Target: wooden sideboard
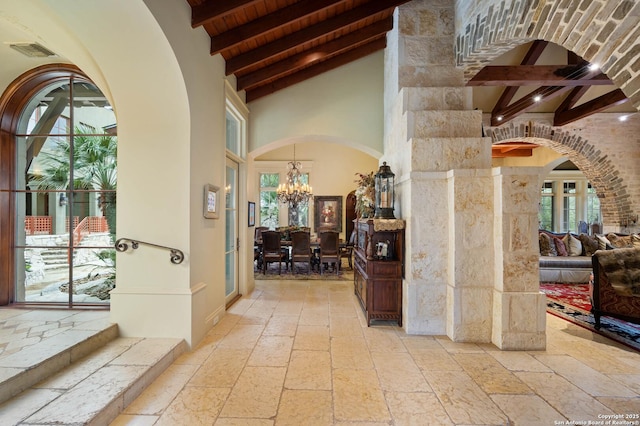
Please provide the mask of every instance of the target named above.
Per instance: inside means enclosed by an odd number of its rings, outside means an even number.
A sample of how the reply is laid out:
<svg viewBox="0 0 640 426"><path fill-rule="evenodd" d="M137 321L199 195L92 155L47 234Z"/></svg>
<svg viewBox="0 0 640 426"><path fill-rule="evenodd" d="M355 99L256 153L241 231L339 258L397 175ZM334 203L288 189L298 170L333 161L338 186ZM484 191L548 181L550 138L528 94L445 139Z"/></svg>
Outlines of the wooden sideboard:
<svg viewBox="0 0 640 426"><path fill-rule="evenodd" d="M372 320L386 320L397 321L398 325L402 327L402 283L404 267L404 221L399 219L359 219L354 221L357 232L354 250L354 291L359 300L365 315L368 327Z"/></svg>

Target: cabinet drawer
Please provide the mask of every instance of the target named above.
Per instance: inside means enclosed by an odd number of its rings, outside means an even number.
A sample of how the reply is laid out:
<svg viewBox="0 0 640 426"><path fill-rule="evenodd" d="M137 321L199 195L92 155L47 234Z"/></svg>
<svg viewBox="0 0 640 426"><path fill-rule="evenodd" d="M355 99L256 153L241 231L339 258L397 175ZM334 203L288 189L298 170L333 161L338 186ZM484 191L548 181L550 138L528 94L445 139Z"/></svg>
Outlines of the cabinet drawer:
<svg viewBox="0 0 640 426"><path fill-rule="evenodd" d="M384 276L397 277L401 276L401 264L398 262L373 261L373 276Z"/></svg>

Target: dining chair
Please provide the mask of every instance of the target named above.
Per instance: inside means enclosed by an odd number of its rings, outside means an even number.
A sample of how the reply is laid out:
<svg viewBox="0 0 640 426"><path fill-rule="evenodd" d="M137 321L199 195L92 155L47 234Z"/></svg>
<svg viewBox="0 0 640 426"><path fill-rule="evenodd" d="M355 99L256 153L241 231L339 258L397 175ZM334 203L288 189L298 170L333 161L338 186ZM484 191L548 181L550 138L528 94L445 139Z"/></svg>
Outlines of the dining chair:
<svg viewBox="0 0 640 426"><path fill-rule="evenodd" d="M355 244L356 230L354 229L351 234L348 243L344 247L340 247L340 265L343 258L347 258L349 267L351 269L353 269L352 262L352 256Z"/></svg>
<svg viewBox="0 0 640 426"><path fill-rule="evenodd" d="M269 227L260 226L255 228L254 233L254 260L257 264L257 270L262 270L262 257L261 259L262 253L260 247L262 243L262 232L269 230Z"/></svg>
<svg viewBox="0 0 640 426"><path fill-rule="evenodd" d="M263 274L266 274L266 270L269 263L278 261L279 266L278 273L281 274L281 267L283 260L285 263L285 267L287 267L288 259L288 251L282 250L281 243L281 236L280 232L274 231L262 231L262 264Z"/></svg>
<svg viewBox="0 0 640 426"><path fill-rule="evenodd" d="M320 274L323 275L323 265L326 269L329 263L335 263L336 274L339 274L340 264L339 239L339 233L335 231L327 231L320 233Z"/></svg>
<svg viewBox="0 0 640 426"><path fill-rule="evenodd" d="M290 233L292 248L290 261L292 273L294 271L295 263L298 262L303 262L308 265L307 274L310 274L311 270L311 265L312 255L310 243L310 232L298 231Z"/></svg>

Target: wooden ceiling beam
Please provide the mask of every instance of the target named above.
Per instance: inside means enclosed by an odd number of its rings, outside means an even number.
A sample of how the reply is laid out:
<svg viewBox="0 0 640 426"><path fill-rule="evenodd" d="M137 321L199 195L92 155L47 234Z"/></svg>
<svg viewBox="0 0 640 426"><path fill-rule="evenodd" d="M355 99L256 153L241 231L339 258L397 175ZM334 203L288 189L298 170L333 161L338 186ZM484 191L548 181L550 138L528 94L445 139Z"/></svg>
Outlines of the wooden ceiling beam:
<svg viewBox="0 0 640 426"><path fill-rule="evenodd" d="M550 66L540 65L518 65L516 66L486 66L475 75L467 84L467 86L571 86L594 85L612 85L613 83L607 76L599 71L590 71L585 67L579 67L573 72L568 72L565 76L562 72L568 68L564 65L554 65Z"/></svg>
<svg viewBox="0 0 640 426"><path fill-rule="evenodd" d="M579 100L590 88L590 86L578 86L571 90L569 94L562 103L556 110L556 112L562 112L570 110Z"/></svg>
<svg viewBox="0 0 640 426"><path fill-rule="evenodd" d="M533 150L540 145L526 142L510 142L508 143L500 143L492 145L492 157L495 158L520 157L527 157L532 156Z"/></svg>
<svg viewBox="0 0 640 426"><path fill-rule="evenodd" d="M522 148L505 152L497 150L492 150L492 158L498 158L519 157L531 157L533 154L533 149L526 149Z"/></svg>
<svg viewBox="0 0 640 426"><path fill-rule="evenodd" d="M229 59L226 62L226 74L229 75L239 72L257 63L292 50L299 46L335 32L383 11L394 8L400 4L406 3L409 0L374 0L360 6L337 15L331 18L291 34L286 37L274 41Z"/></svg>
<svg viewBox="0 0 640 426"><path fill-rule="evenodd" d="M382 20L349 34L309 50L287 58L283 60L248 74L237 77L237 86L238 90L249 90L255 88L276 77L282 76L293 73L314 63L348 50L354 47L385 35L387 31L391 30L393 25L393 18L389 17L386 19Z"/></svg>
<svg viewBox="0 0 640 426"><path fill-rule="evenodd" d="M548 44L548 42L543 40L534 40L521 62L521 65L531 65L535 64ZM504 108L509 105L519 88L518 86L506 86L504 89L500 97L493 108L493 113Z"/></svg>
<svg viewBox="0 0 640 426"><path fill-rule="evenodd" d="M211 45L210 54L214 55L228 49L256 38L277 29L297 22L309 16L334 6L335 4L344 2L346 0L307 0L303 2L299 2L247 23L211 37Z"/></svg>
<svg viewBox="0 0 640 426"><path fill-rule="evenodd" d="M201 4L192 6L192 28L196 28L205 24L210 21L230 15L244 8L260 2L263 0L226 0L222 1L218 0L210 0Z"/></svg>
<svg viewBox="0 0 640 426"><path fill-rule="evenodd" d="M386 37L383 36L378 39L366 44L312 66L305 68L298 72L277 80L271 83L246 92L246 102L250 102L318 75L364 57L370 54L383 49L386 47Z"/></svg>
<svg viewBox="0 0 640 426"><path fill-rule="evenodd" d="M572 87L566 86L553 86L551 87L542 87L535 90L512 104L501 110L492 113L491 120L491 126L499 126L522 114L535 107L538 103L550 100L565 93ZM535 101L535 96L540 96L543 98L539 101Z"/></svg>
<svg viewBox="0 0 640 426"><path fill-rule="evenodd" d="M617 89L613 91L566 111L557 111L554 116L554 126L561 126L573 122L590 115L601 111L613 106L619 105L629 100L621 89Z"/></svg>

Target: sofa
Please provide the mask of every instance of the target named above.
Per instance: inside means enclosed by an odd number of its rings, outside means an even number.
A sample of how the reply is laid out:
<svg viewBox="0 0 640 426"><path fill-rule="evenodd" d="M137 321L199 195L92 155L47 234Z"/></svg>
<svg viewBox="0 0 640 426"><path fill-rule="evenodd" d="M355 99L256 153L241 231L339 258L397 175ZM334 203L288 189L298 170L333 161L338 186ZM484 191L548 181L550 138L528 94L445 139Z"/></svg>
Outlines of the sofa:
<svg viewBox="0 0 640 426"><path fill-rule="evenodd" d="M592 262L591 257L598 249L598 241L593 237L586 234L564 233L556 233L540 229L539 234L540 255L539 260L539 275L540 282L561 283L588 283L592 270Z"/></svg>
<svg viewBox="0 0 640 426"><path fill-rule="evenodd" d="M593 272L593 278L590 282L589 288L593 314L595 319L595 325L596 329L600 328L600 316L609 316L621 319L629 322L640 323L640 247L633 248L622 248L614 250L599 250L592 256Z"/></svg>
<svg viewBox="0 0 640 426"><path fill-rule="evenodd" d="M640 237L636 235L626 235L614 233L592 235L569 233L556 233L544 230L539 230L539 241L540 251L539 266L540 282L563 283L588 283L593 270L592 255L599 250L608 250L632 247L640 247Z"/></svg>

